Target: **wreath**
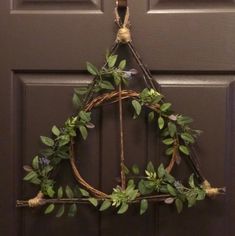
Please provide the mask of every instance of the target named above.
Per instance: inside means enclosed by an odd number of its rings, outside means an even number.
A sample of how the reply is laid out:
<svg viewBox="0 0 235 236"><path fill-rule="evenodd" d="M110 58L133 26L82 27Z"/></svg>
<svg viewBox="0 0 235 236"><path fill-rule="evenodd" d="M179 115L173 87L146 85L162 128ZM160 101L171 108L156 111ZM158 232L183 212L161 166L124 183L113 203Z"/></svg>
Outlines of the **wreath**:
<svg viewBox="0 0 235 236"><path fill-rule="evenodd" d="M82 87L74 89L73 102L77 109L76 114L66 120L63 127L53 126L51 130L52 134L50 137L40 136L41 141L46 148L33 158L31 165L25 165L24 169L27 173L24 178L25 181L38 186L39 191L36 197L28 200L17 200L17 207L27 206L32 207L45 206L45 215L56 211L56 217L62 216L68 207L67 216L75 216L80 203L87 203L92 205L100 211L113 207L117 209L118 215L126 212L131 204L140 204L140 215L146 212L149 202L162 202L166 204L175 204L177 211L180 213L185 205L191 208L197 202L203 200L207 196L214 196L225 192L225 188L212 188L210 184L202 174L196 159L193 146L201 131L192 129L190 125L193 121L191 117L176 113L172 109L172 104L165 101L164 95L159 92L158 84L153 80L150 72L144 65L132 43L126 17L122 25L118 16L116 22L120 28L118 34L116 42L109 55L106 56L105 65L100 69L87 62L87 70L94 78L93 82L86 87ZM86 141L90 129L96 128L92 121L92 111L100 106L119 103L120 143L120 174L121 184L114 187L112 193L105 193L91 185L82 177L76 164L78 156L75 146L79 141L79 136ZM133 108L133 119L137 119L140 115L144 108L148 115L148 122L155 122L156 127L159 131L162 143L166 146L165 153L169 158L169 164L156 166L150 161L144 171L145 175L139 175L143 171L135 164L129 167L125 166L122 109L122 101L126 99ZM120 60L115 52L121 43L127 44L143 73L143 77L146 87L141 91L128 90L129 81L138 72L134 69L126 71L126 60ZM78 185L74 186L60 186L55 177L55 171L65 162L69 162ZM182 158L188 161L194 173L190 175L187 186L175 179L171 172L175 164L180 164Z"/></svg>

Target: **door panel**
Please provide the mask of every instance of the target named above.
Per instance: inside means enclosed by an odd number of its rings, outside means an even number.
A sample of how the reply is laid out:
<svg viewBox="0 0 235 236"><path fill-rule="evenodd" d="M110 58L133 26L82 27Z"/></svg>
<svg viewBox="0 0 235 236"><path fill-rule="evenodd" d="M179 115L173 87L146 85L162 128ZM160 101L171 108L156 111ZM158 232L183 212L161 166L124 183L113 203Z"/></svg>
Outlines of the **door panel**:
<svg viewBox="0 0 235 236"><path fill-rule="evenodd" d="M116 29L113 20L114 1L105 0L85 1L47 1L1 0L0 5L0 41L1 45L0 68L0 106L1 110L0 121L0 150L1 166L0 235L8 236L55 235L76 234L88 236L150 235L220 235L231 236L235 234L234 222L235 218L234 187L235 162L233 141L235 132L233 123L234 117L234 57L235 11L233 1L197 1L151 0L129 1L134 44L154 74L154 78L160 83L162 91L166 96L166 100L172 101L176 111L195 117L194 127L204 131L199 140L198 148L200 165L208 179L214 186L227 186L227 194L212 200L207 200L192 209L187 209L179 216L172 207L153 204L145 216L138 216L139 206L132 206L126 216L118 216L112 211L100 214L88 205L79 207L78 215L75 219L65 217L58 219L52 216L43 216L43 209L15 209L15 200L31 198L37 190L22 181L23 174L22 165L29 162L40 148L39 135L48 135L52 124L62 125L66 118L74 112L71 102L73 88L88 84L92 80L85 71L85 62L90 61L97 65L102 65L105 52L114 41ZM85 179L98 188L109 193L118 182L119 173L118 164L118 107L114 105L94 110L93 117L96 128L90 132L88 141L78 145L78 164ZM136 163L143 168L149 160L159 163L169 161L161 155L163 151L155 129L155 124L147 124L145 115L133 122L129 103L124 103L125 150L127 166ZM58 179L65 185L73 180L69 166L65 166L58 174ZM183 162L180 167L174 170L174 174L184 180L191 172ZM124 46L121 53L130 57ZM139 80L133 82L140 88ZM130 59L130 68L134 65Z"/></svg>

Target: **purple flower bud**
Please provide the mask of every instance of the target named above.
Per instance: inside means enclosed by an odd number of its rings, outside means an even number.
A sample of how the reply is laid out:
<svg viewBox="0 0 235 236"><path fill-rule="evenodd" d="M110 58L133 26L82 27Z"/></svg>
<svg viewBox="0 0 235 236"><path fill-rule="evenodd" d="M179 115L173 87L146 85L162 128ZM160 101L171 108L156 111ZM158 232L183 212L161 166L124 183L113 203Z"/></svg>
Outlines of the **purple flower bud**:
<svg viewBox="0 0 235 236"><path fill-rule="evenodd" d="M45 166L49 165L50 161L51 160L49 160L45 157L40 157L40 159L39 160L41 165Z"/></svg>
<svg viewBox="0 0 235 236"><path fill-rule="evenodd" d="M136 69L131 69L128 71L124 71L126 78L131 79L132 77L133 76L139 73L138 72Z"/></svg>

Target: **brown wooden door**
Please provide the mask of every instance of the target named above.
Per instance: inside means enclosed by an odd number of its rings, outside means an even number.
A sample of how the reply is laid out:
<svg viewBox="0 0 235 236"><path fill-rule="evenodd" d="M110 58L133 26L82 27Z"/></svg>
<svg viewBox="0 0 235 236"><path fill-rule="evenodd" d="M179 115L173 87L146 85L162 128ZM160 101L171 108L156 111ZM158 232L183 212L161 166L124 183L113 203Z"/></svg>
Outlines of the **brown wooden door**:
<svg viewBox="0 0 235 236"><path fill-rule="evenodd" d="M235 6L232 0L176 0L130 0L132 34L136 47L160 84L168 100L173 101L175 110L192 116L195 120L194 126L204 131L199 141L199 157L202 169L213 186L227 186L227 194L214 200L207 200L192 209L187 209L179 216L173 207L153 205L146 215L140 217L135 206L124 216L116 216L113 212L99 213L87 206L80 207L77 218L56 218L52 216L44 216L42 210L20 209L15 208L16 199L27 199L36 193L36 189L22 182L23 172L22 167L23 163L29 163L31 159L40 148L39 136L49 134L50 127L54 124L60 125L73 111L71 100L74 87L89 83L91 79L84 71L86 60L101 66L107 48L111 45L115 37L116 28L113 21L114 1L104 0L67 1L21 0L0 0L0 92L1 96L0 103L0 155L1 160L0 171L1 175L0 180L0 236L62 235L103 236L159 235L164 236L175 235L218 235L231 236L235 235L235 189L234 123L235 40ZM117 109L113 107L99 110L94 117L97 127L90 135L88 142L82 146L80 163L82 172L88 181L106 191L110 191L118 174L117 121ZM147 160L159 160L161 151L156 144L157 140L149 126L143 124L143 120L132 122L131 117L125 117L126 148L127 164L134 163L144 166ZM68 165L65 169L60 171L59 178L63 183L72 178ZM191 173L183 163L174 173L179 176Z"/></svg>

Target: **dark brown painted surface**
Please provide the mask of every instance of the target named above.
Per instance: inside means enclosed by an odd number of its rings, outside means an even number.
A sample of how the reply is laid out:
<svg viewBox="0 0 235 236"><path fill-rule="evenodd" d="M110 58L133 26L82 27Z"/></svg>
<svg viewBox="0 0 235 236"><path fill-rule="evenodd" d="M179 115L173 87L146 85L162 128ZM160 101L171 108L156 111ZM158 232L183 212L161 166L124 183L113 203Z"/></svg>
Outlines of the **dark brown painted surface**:
<svg viewBox="0 0 235 236"><path fill-rule="evenodd" d="M92 79L84 73L86 60L101 65L105 51L112 43L115 37L115 27L113 21L113 13L114 1L106 0L88 1L47 1L1 0L0 5L0 110L0 156L1 160L0 171L1 200L0 205L0 235L6 236L57 235L73 234L85 236L96 236L159 235L163 236L192 235L208 236L213 235L235 236L235 182L233 176L235 176L234 121L235 57L235 4L231 1L202 1L170 0L157 1L153 0L130 0L131 18L134 42L144 60L155 73L155 78L160 84L169 101L174 101L175 110L189 115L195 118L195 127L204 130L199 142L199 158L203 169L212 185L227 186L227 195L214 200L208 200L192 209L187 209L179 216L173 208L153 205L145 216L138 216L138 208L132 207L126 216L117 216L111 212L100 214L90 207L80 207L77 219L65 218L57 219L51 216L45 217L41 210L15 209L15 199L32 197L36 190L22 182L22 164L30 161L40 147L38 135L46 135L53 124L62 125L65 118L73 112L71 102L72 88L86 84ZM79 163L82 173L88 181L106 191L110 191L118 174L118 149L116 145L118 138L117 107L113 106L94 111L94 118L97 128L90 133L88 142L80 144ZM136 163L143 167L149 159L158 163L165 160L161 155L162 151L158 144L157 134L153 130L155 125L147 125L144 117L133 122L128 104L125 104L125 144L127 164ZM58 176L63 183L73 180L68 165ZM178 176L187 176L190 172L184 163L174 173ZM140 87L140 81L134 82Z"/></svg>

